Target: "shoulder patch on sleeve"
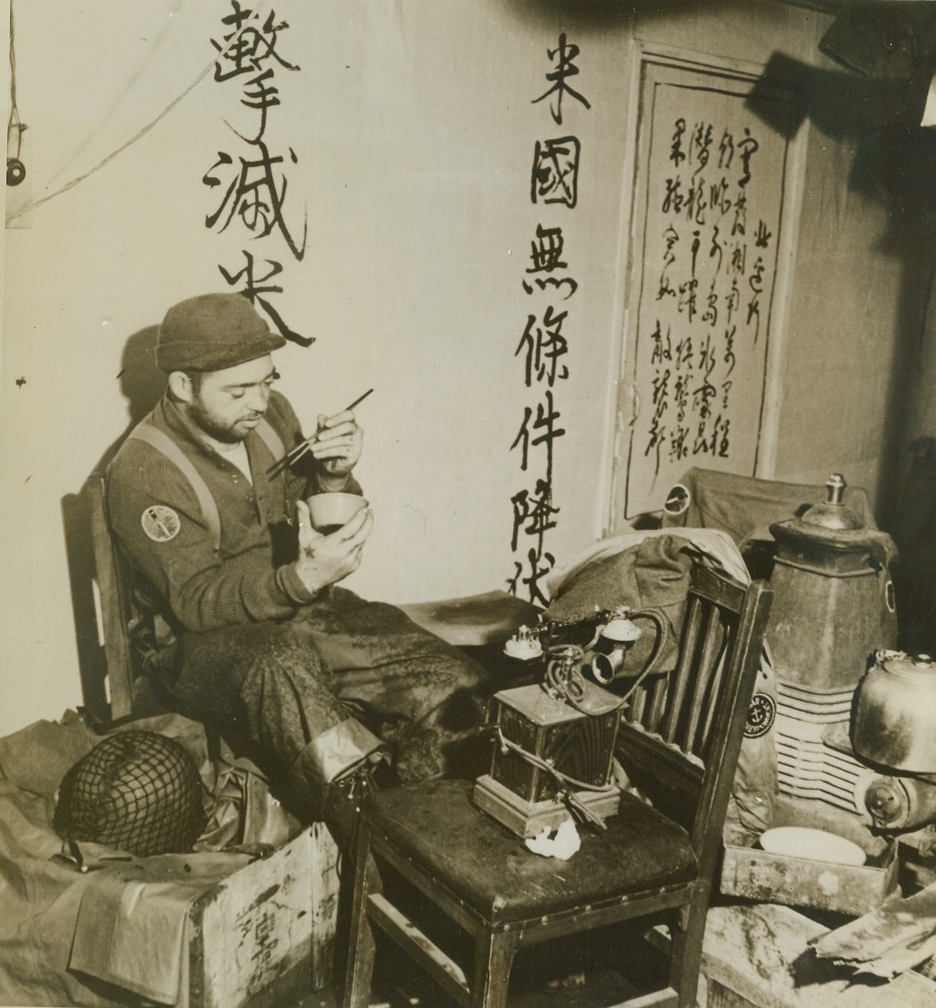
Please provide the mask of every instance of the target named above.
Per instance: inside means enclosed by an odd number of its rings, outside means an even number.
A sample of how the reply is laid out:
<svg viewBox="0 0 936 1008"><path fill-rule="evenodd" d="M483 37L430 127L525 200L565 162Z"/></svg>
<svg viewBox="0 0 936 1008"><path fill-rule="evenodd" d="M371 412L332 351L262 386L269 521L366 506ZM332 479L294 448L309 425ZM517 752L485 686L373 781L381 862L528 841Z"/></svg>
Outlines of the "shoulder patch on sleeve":
<svg viewBox="0 0 936 1008"><path fill-rule="evenodd" d="M145 508L141 516L141 524L146 535L155 542L166 542L171 540L179 533L181 525L180 519L176 511L166 505L152 505Z"/></svg>

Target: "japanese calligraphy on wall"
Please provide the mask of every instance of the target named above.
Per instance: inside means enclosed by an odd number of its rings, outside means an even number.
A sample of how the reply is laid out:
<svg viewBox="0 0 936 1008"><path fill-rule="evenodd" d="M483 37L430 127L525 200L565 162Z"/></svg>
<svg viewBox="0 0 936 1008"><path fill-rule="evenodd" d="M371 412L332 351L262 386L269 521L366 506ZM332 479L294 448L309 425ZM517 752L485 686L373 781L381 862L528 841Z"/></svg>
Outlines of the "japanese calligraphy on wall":
<svg viewBox="0 0 936 1008"><path fill-rule="evenodd" d="M577 206L581 141L566 129L568 116L584 114L591 104L570 82L579 72L576 62L580 49L560 33L555 47L547 47L546 89L530 103L549 115L537 115L533 121L537 131L531 145L530 200L539 218L527 240L530 251L520 282L530 304L514 352L525 394L522 418L510 450L517 453L522 484L511 497L513 517L511 543L515 568L508 582L510 590L542 605L548 603L542 584L556 560L548 548L547 535L556 528L560 509L553 500L553 481L557 441L566 435L561 412L562 386L570 376L570 344L574 325L571 303L578 289L573 262L564 240L563 223Z"/></svg>
<svg viewBox="0 0 936 1008"><path fill-rule="evenodd" d="M646 60L642 62L634 196L633 263L629 295L630 330L626 344L630 426L625 491L625 517L662 508L667 491L692 465L754 476L759 452L773 308L780 258L788 151L787 133L772 126L791 112L789 95L758 92L757 105L750 97L754 78L738 72Z"/></svg>
<svg viewBox="0 0 936 1008"><path fill-rule="evenodd" d="M276 302L283 289L284 260L298 262L304 258L306 242L306 216L304 204L294 199L289 188L289 168L299 160L293 147L270 144L271 121L282 101L276 75L301 69L280 54L280 37L290 26L268 5L244 6L237 0L231 0L229 12L221 18L220 39L210 40L218 55L213 78L219 85L237 89L242 110L235 124L230 122L231 142L229 149L219 151L201 181L216 194L215 208L206 216L205 226L219 233L235 228L249 244L235 261L219 263L219 270L228 285L248 297L258 310L266 315L272 327L291 342L308 347L314 340L289 326Z"/></svg>

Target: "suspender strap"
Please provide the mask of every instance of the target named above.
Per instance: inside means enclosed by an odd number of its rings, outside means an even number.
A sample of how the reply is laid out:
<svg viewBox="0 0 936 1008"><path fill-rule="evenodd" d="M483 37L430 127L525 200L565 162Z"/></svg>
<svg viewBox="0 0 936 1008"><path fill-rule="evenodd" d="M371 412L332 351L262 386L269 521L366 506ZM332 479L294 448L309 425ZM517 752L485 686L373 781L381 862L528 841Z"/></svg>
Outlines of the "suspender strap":
<svg viewBox="0 0 936 1008"><path fill-rule="evenodd" d="M221 522L216 502L204 480L190 460L178 445L166 433L147 421L142 421L128 436L144 441L167 457L182 473L190 484L198 500L203 517L212 535L215 551L220 550L221 532ZM281 458L285 453L285 447L281 438L265 418L261 418L255 430L275 459Z"/></svg>
<svg viewBox="0 0 936 1008"><path fill-rule="evenodd" d="M286 452L285 445L280 437L271 425L265 418L261 418L255 430L273 456L274 460L278 460L284 456Z"/></svg>
<svg viewBox="0 0 936 1008"><path fill-rule="evenodd" d="M165 433L147 421L142 421L128 436L144 441L163 454L179 469L189 482L198 500L205 521L212 536L216 553L220 549L221 533L221 523L217 505L207 485L192 463L177 444ZM276 436L271 427L271 433Z"/></svg>

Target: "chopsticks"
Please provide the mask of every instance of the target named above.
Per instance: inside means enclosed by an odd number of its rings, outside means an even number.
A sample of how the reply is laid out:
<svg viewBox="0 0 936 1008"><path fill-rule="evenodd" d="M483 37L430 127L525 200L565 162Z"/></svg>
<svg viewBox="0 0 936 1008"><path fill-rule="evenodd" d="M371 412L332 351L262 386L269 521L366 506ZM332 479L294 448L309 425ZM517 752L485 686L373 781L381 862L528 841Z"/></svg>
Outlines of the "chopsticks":
<svg viewBox="0 0 936 1008"><path fill-rule="evenodd" d="M295 462L310 450L310 442L319 432L322 428L317 428L315 433L310 438L306 438L270 466L267 471L267 475L272 475ZM343 412L350 411L366 399L375 389L371 388L366 391L345 408Z"/></svg>

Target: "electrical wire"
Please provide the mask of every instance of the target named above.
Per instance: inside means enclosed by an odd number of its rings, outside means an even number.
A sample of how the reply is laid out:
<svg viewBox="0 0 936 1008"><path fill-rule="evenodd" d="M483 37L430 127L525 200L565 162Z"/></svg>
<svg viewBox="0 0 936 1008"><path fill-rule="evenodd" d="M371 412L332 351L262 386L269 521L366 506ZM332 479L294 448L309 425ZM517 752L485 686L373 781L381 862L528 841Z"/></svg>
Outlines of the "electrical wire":
<svg viewBox="0 0 936 1008"><path fill-rule="evenodd" d="M92 143L97 134L113 115L116 109L127 100L132 93L137 83L161 47L166 37L173 28L173 20L181 8L184 0L175 0L175 6L165 15L163 26L148 49L146 54L128 81L120 89L110 107L100 119L97 125L81 141L72 155L65 160L62 166L49 180L50 185L66 173Z"/></svg>
<svg viewBox="0 0 936 1008"><path fill-rule="evenodd" d="M16 152L14 156L19 159L21 151L22 133L27 127L20 122L17 103L17 93L16 70L14 0L9 0L10 4L9 11L9 48L10 88L11 102L7 133L7 144L9 157L10 139L11 135L16 131Z"/></svg>
<svg viewBox="0 0 936 1008"><path fill-rule="evenodd" d="M559 770L551 763L505 736L499 725L494 725L498 747L504 752L510 751L515 753L528 763L550 775L556 781L565 786L570 786L580 790L604 794L610 794L620 789L613 783L598 785L575 778Z"/></svg>
<svg viewBox="0 0 936 1008"><path fill-rule="evenodd" d="M14 0L9 0L10 4L9 11L9 61L11 73L11 116L16 113L16 102L17 98L16 94L15 51L14 41L15 35Z"/></svg>
<svg viewBox="0 0 936 1008"><path fill-rule="evenodd" d="M253 21L257 20L273 0L263 0L254 10L251 18L246 21L231 38L228 43L178 96L174 99L157 115L125 142L87 171L69 181L54 191L22 207L7 216L7 220L14 220L65 193L105 167L147 134L179 104L213 69L218 60L222 59L238 42L242 34L249 28L253 28Z"/></svg>

